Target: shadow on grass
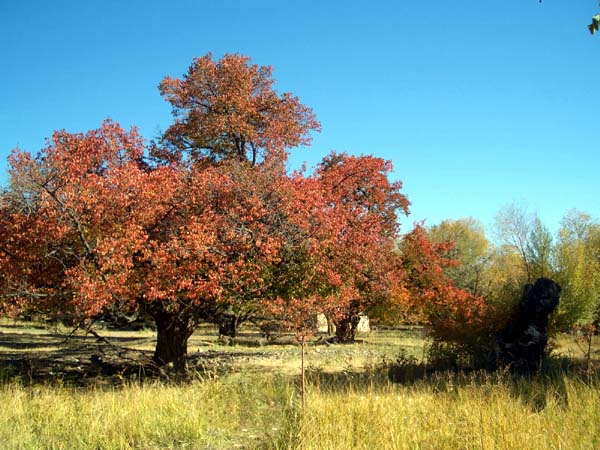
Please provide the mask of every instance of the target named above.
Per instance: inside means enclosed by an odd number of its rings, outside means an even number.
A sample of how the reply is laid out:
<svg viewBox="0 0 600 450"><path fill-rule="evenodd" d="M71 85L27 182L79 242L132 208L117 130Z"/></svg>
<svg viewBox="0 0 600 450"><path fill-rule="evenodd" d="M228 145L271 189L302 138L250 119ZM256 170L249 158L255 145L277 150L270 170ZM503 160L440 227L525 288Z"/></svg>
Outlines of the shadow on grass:
<svg viewBox="0 0 600 450"><path fill-rule="evenodd" d="M217 346L190 353L188 360L189 374L185 377L178 376L169 368L158 368L152 362L152 351L133 348L136 343L151 343L153 338L141 336L115 336L103 341L91 336L74 335L67 339L65 335L49 332L16 332L15 328L3 325L0 337L0 380L6 382L18 382L26 385L47 384L79 387L94 386L120 386L132 383L144 383L156 380L173 383L251 370L242 363L250 359L277 359L279 354L265 348L248 351L242 342L239 350ZM388 387L394 384L423 388L440 393L453 393L462 386L488 386L503 385L514 396L534 411L544 410L550 398L555 403L567 405L568 401L565 379L577 379L587 383L600 379L599 373L583 375L582 365L567 358L548 358L541 373L518 375L500 371L444 370L429 366L404 352L395 361L383 361L366 368L347 367L332 373L310 366L307 370L307 382L325 392L344 392ZM241 341L255 339L255 334L241 335ZM290 376L290 382L300 384L298 376Z"/></svg>
<svg viewBox="0 0 600 450"><path fill-rule="evenodd" d="M594 370L590 372L581 361L577 361L566 357L550 356L545 359L541 369L535 372L512 372L507 368L503 370L478 370L466 368L457 368L449 369L445 367L441 370L424 364L401 359L387 367L387 375L391 382L402 385L415 385L426 386L436 392L455 392L457 388L469 386L501 386L508 389L512 397L520 401L534 412L542 412L550 402L555 406L568 407L568 392L567 385L568 381L596 386L600 383L600 371L597 364Z"/></svg>
<svg viewBox="0 0 600 450"><path fill-rule="evenodd" d="M581 360L555 355L546 358L541 369L532 373L516 373L509 370L480 370L465 368L434 367L402 355L398 360L391 362L383 361L380 365L363 370L357 369L348 369L333 373L309 366L306 378L309 385L324 393L369 392L380 389L384 391L393 386L398 386L436 394L456 396L465 389L485 398L495 392L502 396L509 396L519 402L533 413L543 412L547 408L568 408L570 395L580 390L576 387L587 386L594 390L600 388L600 360L592 360L591 369ZM295 380L299 386L299 380Z"/></svg>
<svg viewBox="0 0 600 450"><path fill-rule="evenodd" d="M225 351L217 346L188 354L188 373L184 376L175 372L171 366L158 367L152 362L153 351L136 348L136 346L147 347L153 343L155 338L146 336L112 336L108 338L99 338L92 335L71 335L48 331L39 333L37 326L32 333L33 326L11 325L2 324L0 335L0 382L16 382L26 385L44 384L80 387L91 386L118 386L129 383L143 383L158 380L166 382L184 382L194 379L216 376L235 371L236 361L244 361L250 358L274 358L273 352L257 349L251 352L229 348ZM202 342L200 346L213 344Z"/></svg>
<svg viewBox="0 0 600 450"><path fill-rule="evenodd" d="M88 344L96 339L91 336L80 336L76 335L72 336L61 335L56 333L41 333L37 334L15 333L0 332L0 347L16 350L34 350L37 348L46 348L50 346L56 346L68 342L70 346L77 345L81 345ZM110 339L117 345L124 345L143 340L143 338L137 337L114 337Z"/></svg>

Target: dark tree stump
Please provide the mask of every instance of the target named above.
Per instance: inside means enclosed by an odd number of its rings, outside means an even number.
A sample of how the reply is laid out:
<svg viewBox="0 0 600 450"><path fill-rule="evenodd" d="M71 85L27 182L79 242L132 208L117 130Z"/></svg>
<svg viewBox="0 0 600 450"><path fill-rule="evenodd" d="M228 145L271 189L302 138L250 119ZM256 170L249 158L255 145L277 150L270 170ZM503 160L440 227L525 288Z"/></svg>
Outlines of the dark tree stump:
<svg viewBox="0 0 600 450"><path fill-rule="evenodd" d="M547 278L540 278L533 284L525 285L523 295L517 308L506 328L499 332L496 336L498 363L503 366L518 372L529 372L539 370L545 353L547 342L547 328L549 316L558 305L561 288L556 282Z"/></svg>

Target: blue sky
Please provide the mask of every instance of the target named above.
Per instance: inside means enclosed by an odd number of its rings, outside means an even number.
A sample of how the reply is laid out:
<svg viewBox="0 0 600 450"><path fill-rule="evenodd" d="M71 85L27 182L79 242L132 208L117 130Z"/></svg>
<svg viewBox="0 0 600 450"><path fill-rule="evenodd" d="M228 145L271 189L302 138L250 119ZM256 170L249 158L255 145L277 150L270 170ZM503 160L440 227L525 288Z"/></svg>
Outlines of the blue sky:
<svg viewBox="0 0 600 450"><path fill-rule="evenodd" d="M314 109L324 128L310 147L292 151L291 166L297 167L305 160L310 167L332 150L377 155L394 161L394 179L400 179L412 204L409 222L425 220L432 225L446 218L475 217L488 226L501 208L514 200L525 204L555 231L564 212L574 207L600 217L598 135L600 36L591 36L585 27L599 8L595 0L481 0L409 2L387 1L232 1L226 0L116 1L36 1L0 0L0 87L0 179L6 182L6 157L14 146L36 153L55 129L82 131L97 127L108 116L126 126L137 125L146 138L153 138L171 122L170 109L158 94L157 85L165 75L182 76L194 56L237 52L250 56L255 63L273 66L279 92L290 91Z"/></svg>

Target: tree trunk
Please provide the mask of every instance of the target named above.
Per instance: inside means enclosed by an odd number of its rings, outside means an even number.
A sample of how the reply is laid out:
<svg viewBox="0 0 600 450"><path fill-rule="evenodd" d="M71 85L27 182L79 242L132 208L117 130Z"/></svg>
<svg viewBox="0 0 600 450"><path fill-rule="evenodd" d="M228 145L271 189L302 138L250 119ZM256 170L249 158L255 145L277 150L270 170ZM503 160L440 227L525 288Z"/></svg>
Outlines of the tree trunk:
<svg viewBox="0 0 600 450"><path fill-rule="evenodd" d="M238 321L236 315L224 315L219 318L219 324L218 322L219 330L219 335L228 337L235 338L237 334L237 329Z"/></svg>
<svg viewBox="0 0 600 450"><path fill-rule="evenodd" d="M351 343L355 341L356 333L360 320L360 316L357 314L353 314L346 316L336 322L336 338L337 342L342 343Z"/></svg>
<svg viewBox="0 0 600 450"><path fill-rule="evenodd" d="M194 322L190 316L182 316L176 313L169 313L161 312L153 314L157 329L157 342L153 358L153 360L158 366L162 366L172 363L176 372L183 373L186 369L187 347L188 340L194 330Z"/></svg>

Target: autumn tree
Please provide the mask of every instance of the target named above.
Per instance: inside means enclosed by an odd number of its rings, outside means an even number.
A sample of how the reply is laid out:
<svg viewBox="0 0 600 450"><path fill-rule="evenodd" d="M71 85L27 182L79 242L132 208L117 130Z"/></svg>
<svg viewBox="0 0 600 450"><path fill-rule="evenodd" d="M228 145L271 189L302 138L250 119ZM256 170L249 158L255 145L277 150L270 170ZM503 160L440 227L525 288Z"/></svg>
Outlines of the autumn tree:
<svg viewBox="0 0 600 450"><path fill-rule="evenodd" d="M250 64L250 58L235 54L228 54L216 62L210 53L205 56L194 59L187 73L180 79L166 77L160 84L160 92L172 106L175 122L165 131L161 146L154 147L153 155L163 161L217 161L230 158L250 161L254 166L259 160L271 157L285 161L285 155L279 154L292 147L309 144L311 140L309 132L321 129L311 109L300 103L298 98L289 93L278 94L273 88L272 67Z"/></svg>
<svg viewBox="0 0 600 450"><path fill-rule="evenodd" d="M482 225L473 218L464 218L456 220L444 220L439 224L428 228L428 235L431 240L436 243L452 242L452 248L448 250L448 257L454 260L459 264L449 266L444 270L457 287L467 290L475 295L482 295L485 290L484 276L491 257L492 248L486 236Z"/></svg>
<svg viewBox="0 0 600 450"><path fill-rule="evenodd" d="M1 234L3 261L4 294L32 308L49 305L60 305L73 311L85 311L93 314L101 308L106 298L77 296L75 277L80 268L87 264L94 265L97 260L97 247L101 234L111 228L127 199L127 191L136 176L146 177L140 161L143 151L141 139L135 130L127 133L116 124L106 121L101 128L85 134L72 135L63 131L55 132L47 146L35 158L26 152L15 150L10 159L10 186L2 197L3 208ZM153 180L159 178L168 179L164 170L159 170L143 181L149 186L147 190L130 191L136 196L132 201L144 199L152 195ZM134 173L128 185L103 184L103 180L110 180L115 173ZM116 193L120 187L125 191L111 196L108 203L102 197L101 189Z"/></svg>
<svg viewBox="0 0 600 450"><path fill-rule="evenodd" d="M136 129L127 131L109 120L85 134L57 131L37 156L16 149L10 159L11 184L0 198L0 284L6 309L37 308L81 318L95 317L110 309L146 312L157 325L157 343L153 359L158 366L172 363L178 371L185 370L187 342L198 323L224 313L245 314L254 310L282 311L298 333L303 334L309 315L324 310L338 320L340 341L353 336L354 315L402 297L406 291L404 273L393 246L398 236L397 213L408 213L408 201L401 191L401 183L390 181L391 164L377 157L330 154L311 175L284 171L288 148L310 142L310 131L320 129L312 111L291 95L274 92L270 68L251 65L248 58L229 54L217 62L209 55L196 59L183 79L165 78L160 91L173 106L175 120L162 139L146 148Z"/></svg>
<svg viewBox="0 0 600 450"><path fill-rule="evenodd" d="M282 279L295 258L307 251L303 228L308 210L294 180L283 172L287 146L309 143L309 131L319 127L311 111L290 94L278 95L272 90L271 69L248 64L248 58L229 54L216 64L208 57L196 59L185 80L164 79L160 89L174 106L175 124L166 131L164 145L154 144L151 148L152 161L148 162L142 140L135 130L127 132L111 121L85 134L55 133L47 146L35 157L17 150L11 158L11 186L2 198L1 241L4 294L23 303L38 304L41 297L64 311L69 307L77 316L92 317L110 307L141 309L154 318L158 332L154 361L158 364L173 363L178 370L184 369L188 339L197 324L220 305L245 304L259 298L287 295L290 288Z"/></svg>
<svg viewBox="0 0 600 450"><path fill-rule="evenodd" d="M226 161L244 164L279 167L283 174L284 164L287 157L286 149L311 143L310 131L317 131L321 128L311 109L300 103L298 98L289 93L278 94L273 88L272 68L251 64L248 57L230 53L216 62L209 54L195 59L182 79L167 77L160 83L160 92L173 107L174 123L165 131L161 144L152 146L151 155L161 164L179 163L205 167ZM234 295L228 302L212 305L212 320L218 323L222 334L235 336L239 324L253 314L253 303ZM277 207L272 198L267 200L271 206ZM255 175L260 177L261 169L257 169ZM264 195L272 196L265 190Z"/></svg>
<svg viewBox="0 0 600 450"><path fill-rule="evenodd" d="M315 188L321 192L322 204L319 211L315 213L314 232L320 243L320 253L316 264L319 280L319 296L337 296L339 305L325 312L335 319L337 341L345 342L354 340L360 314L367 312L370 306L390 297L399 279L392 264L394 244L398 231L397 213L407 214L409 205L407 198L401 192L401 182L390 182L389 177L392 167L390 162L371 156L354 156L333 153L324 159L314 174Z"/></svg>
<svg viewBox="0 0 600 450"><path fill-rule="evenodd" d="M14 152L11 161L12 188L4 198L18 222L26 223L30 231L26 233L7 233L2 236L3 246L24 246L29 250L23 255L7 250L7 276L23 280L24 286L11 286L7 294L36 305L39 298L53 299L52 305L62 311L71 311L78 317L93 317L116 303L120 309L141 307L153 316L158 328L158 342L154 359L160 363L172 362L181 366L182 341L187 341L194 318L189 312L175 314L188 299L192 302L218 293L218 282L207 274L210 264L216 264L217 256L205 251L214 241L212 230L204 224L179 235L184 202L194 200L182 191L182 177L174 169L166 167L150 170L142 160L144 149L141 139L135 130L128 132L107 120L101 128L82 134L56 132L47 146L35 158L25 152ZM168 258L183 251L186 238L204 242L202 248L185 245L189 257L205 264L203 274L193 273L192 280L177 278ZM24 262L40 268L38 273L29 273ZM167 276L169 280L168 288L162 284ZM154 266L156 274L151 272L153 261L159 262ZM172 295L185 290L186 296ZM177 269L183 272L184 265L178 264Z"/></svg>
<svg viewBox="0 0 600 450"><path fill-rule="evenodd" d="M78 316L93 317L114 304L121 308L139 308L154 318L158 333L154 361L159 364L173 363L180 370L184 365L188 339L198 322L206 317L215 305L251 301L266 296L288 295L284 276L294 258L306 251L302 228L307 210L301 207L306 201L292 179L266 163L257 168L234 161L207 167L149 166L142 161L144 148L136 130L127 132L108 120L100 129L83 134L55 133L49 145L35 158L24 152L16 152L11 159L13 187L3 198L2 243L5 293L38 306L40 297L59 308L72 310Z"/></svg>
<svg viewBox="0 0 600 450"><path fill-rule="evenodd" d="M204 167L226 161L255 166L259 165L278 166L283 174L287 157L286 150L292 147L309 144L311 140L309 132L320 130L320 125L311 109L300 103L298 98L289 93L278 94L274 89L271 67L251 64L248 57L229 53L217 61L209 54L194 59L186 74L181 78L166 77L160 84L161 95L172 105L174 122L165 132L160 143L152 145L150 152L155 161L162 165L175 164ZM219 324L220 334L235 337L238 325L253 315L253 307L247 302L238 302L236 297L226 304L213 305L212 320Z"/></svg>
<svg viewBox="0 0 600 450"><path fill-rule="evenodd" d="M495 318L495 309L481 296L475 295L464 289L458 288L448 274L447 269L459 266L460 262L451 258L454 245L452 241L435 242L430 239L427 231L422 224L416 224L413 230L404 235L400 243L401 261L406 279L404 284L408 292L408 302L411 307L420 311L423 321L428 327L435 344L431 349L433 358L436 350L441 348L450 349L453 357L473 360L481 357L486 365L490 350L490 339L497 325Z"/></svg>

